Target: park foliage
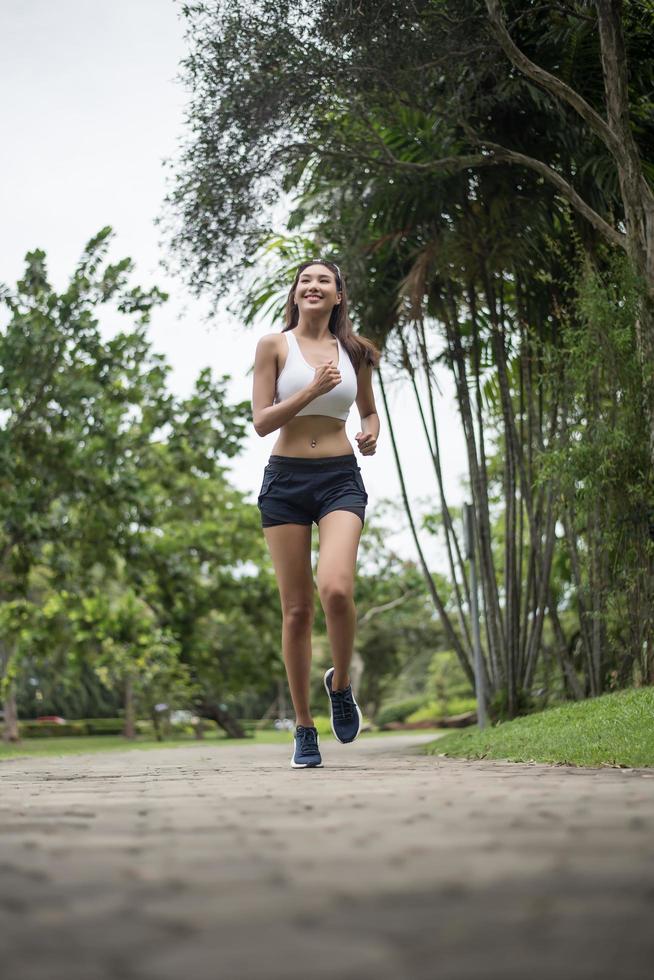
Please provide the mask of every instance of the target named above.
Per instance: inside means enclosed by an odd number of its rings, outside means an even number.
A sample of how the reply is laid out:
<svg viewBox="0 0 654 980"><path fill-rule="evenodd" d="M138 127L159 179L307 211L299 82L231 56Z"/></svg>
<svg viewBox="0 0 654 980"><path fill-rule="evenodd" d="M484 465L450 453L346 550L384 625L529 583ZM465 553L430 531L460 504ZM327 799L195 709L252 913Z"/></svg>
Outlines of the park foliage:
<svg viewBox="0 0 654 980"><path fill-rule="evenodd" d="M229 295L245 320L275 322L294 269L306 255L333 255L347 272L355 326L384 351L377 377L386 434L393 444L406 516L426 588L445 635L470 683L473 671L469 576L457 511L446 499L438 426L439 377L448 374L455 389L466 445L481 590L483 675L493 717L513 716L536 708L546 694L580 700L607 690L654 681L654 208L653 17L651 5L634 2L546 4L471 0L244 2L207 1L184 4L189 48L183 71L191 93L187 129L166 211L173 254L188 283L221 301ZM405 487L401 444L415 433L396 432L387 393L398 380L413 389L424 435L425 470L421 487ZM437 582L424 558L422 540L438 533L449 569L448 583ZM414 515L410 497L418 492L433 503L421 520Z"/></svg>
<svg viewBox="0 0 654 980"><path fill-rule="evenodd" d="M592 767L607 766L637 768L654 766L654 691L649 687L644 689L620 691L584 701L556 706L539 713L505 722L483 731L476 729L449 733L430 744L426 750L428 754L475 759L503 759L522 762L542 762Z"/></svg>
<svg viewBox="0 0 654 980"><path fill-rule="evenodd" d="M654 681L654 147L652 11L639 2L543 4L473 0L280 0L198 0L181 4L189 48L181 70L190 95L180 155L169 162L173 181L160 222L170 244L170 267L218 311L228 302L247 325L277 322L296 265L309 254L335 257L346 273L354 325L384 352L377 375L383 431L395 454L402 501L381 505L363 535L355 664L361 701L371 718L410 703L404 718L447 709L471 694L473 671L470 577L458 509L446 498L439 428L439 378L452 381L465 440L480 588L483 678L494 720L532 712L562 699L578 700ZM150 348L146 327L165 294L133 286L131 260L108 261L109 227L90 240L63 293L53 290L42 250L27 254L24 277L1 295L7 319L0 327L0 663L6 738L17 736L17 717L62 711L71 717L123 716L126 735L134 735L139 717L157 725L157 705L166 702L213 720L231 735L243 734L238 720L279 708L284 676L279 651L280 605L254 507L228 481L251 418L251 405L228 403L225 377L202 370L189 397L174 397L167 388L168 364ZM402 464L404 440L389 409L389 394L398 382L413 394L421 423L425 461L421 486L407 486ZM384 517L397 524L399 508L414 539L417 563L403 562L388 548ZM315 691L329 650L320 610L316 624ZM437 536L445 558L445 574L429 569L424 542Z"/></svg>

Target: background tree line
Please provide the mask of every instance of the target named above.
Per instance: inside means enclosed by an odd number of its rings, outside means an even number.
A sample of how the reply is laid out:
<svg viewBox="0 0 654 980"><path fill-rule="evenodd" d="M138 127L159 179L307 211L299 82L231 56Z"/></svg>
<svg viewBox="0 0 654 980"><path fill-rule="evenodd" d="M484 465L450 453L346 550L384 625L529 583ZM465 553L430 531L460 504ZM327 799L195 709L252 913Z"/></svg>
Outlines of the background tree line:
<svg viewBox="0 0 654 980"><path fill-rule="evenodd" d="M544 673L561 694L575 698L654 679L652 620L654 242L651 5L633 2L558 3L426 0L406 2L230 3L218 1L183 4L190 52L183 73L192 93L185 141L164 218L179 268L193 288L210 291L218 305L238 283L236 306L246 319L278 313L291 271L306 254L331 253L347 270L357 327L384 350L378 381L385 409L387 386L399 375L411 381L423 424L427 460L435 513L419 526L409 506L401 465L402 438L388 412L386 419L425 585L447 640L468 679L472 676L468 578L457 524L444 492L439 441L435 365L444 365L453 377L467 449L469 490L475 506L482 597L484 665L494 713L512 716L533 704ZM423 556L422 536L441 533L449 566L449 582L436 581ZM272 221L283 210L284 227Z"/></svg>
<svg viewBox="0 0 654 980"><path fill-rule="evenodd" d="M388 552L381 521L369 521L362 541L356 669L366 711L375 717L390 699L444 704L446 689L469 694L472 677L469 576L462 550L459 515L444 491L437 372L445 369L453 379L466 447L480 569L484 667L493 716L514 715L562 697L579 698L654 679L652 623L653 452L652 299L652 11L642 2L505 3L449 0L183 3L189 51L182 70L191 92L186 135L163 217L178 272L218 308L229 301L247 325L259 317L277 318L296 263L317 251L333 255L346 269L356 326L384 350L377 379L417 557L415 566ZM0 672L6 738L17 738L19 712L123 713L126 734L162 700L188 707L240 736L239 716L262 714L276 695L281 677L278 597L254 507L228 483L249 420L250 403L228 404L223 378L202 371L189 398L176 398L166 388L167 367L145 337L151 311L166 296L130 285L131 261L107 263L108 227L89 242L63 294L51 289L42 251L28 254L23 279L1 293L7 318L0 328ZM421 419L426 465L420 488L408 488L402 466L403 439L387 406L390 385L408 382ZM425 558L425 540L433 534L443 545L448 574L436 575ZM99 316L129 325L103 341ZM415 489L434 503L419 517L409 503ZM316 649L326 655L319 611Z"/></svg>
<svg viewBox="0 0 654 980"><path fill-rule="evenodd" d="M28 254L24 274L14 288L2 287L2 302L6 315L0 327L0 680L6 741L19 738L19 720L53 714L73 718L107 718L121 714L125 736L135 736L138 718L150 719L158 730L157 704L165 703L214 721L230 736L243 736L240 718L264 715L285 676L279 649L281 621L278 593L261 534L258 509L230 484L229 473L241 449L250 414L250 402L230 404L226 396L227 375L217 378L203 369L189 397L173 397L166 384L170 367L153 351L145 333L154 307L167 299L157 288L147 291L131 285L132 265L128 259L112 264L106 260L112 231L106 227L88 243L66 289L58 295L49 282L44 252ZM389 678L415 657L414 642L421 642L425 665L443 645L442 633L421 591L419 574L385 547L382 527L370 530L368 573L360 581L363 616L358 670L369 711L377 713ZM379 624L401 603L403 628L395 611L393 641L378 643ZM422 692L423 672L408 669L405 692ZM111 339L104 339L100 323L114 326ZM317 645L327 629L319 617Z"/></svg>

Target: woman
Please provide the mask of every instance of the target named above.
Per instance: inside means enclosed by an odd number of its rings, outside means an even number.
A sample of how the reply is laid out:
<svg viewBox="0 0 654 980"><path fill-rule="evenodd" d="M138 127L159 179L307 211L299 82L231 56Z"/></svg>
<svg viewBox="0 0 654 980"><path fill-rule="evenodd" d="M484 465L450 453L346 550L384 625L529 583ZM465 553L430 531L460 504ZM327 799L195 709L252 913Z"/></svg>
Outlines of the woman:
<svg viewBox="0 0 654 980"><path fill-rule="evenodd" d="M348 672L353 650L356 614L352 594L357 553L368 495L344 426L353 400L361 416L361 431L355 436L361 456L374 455L380 427L372 387L372 370L379 362L380 353L373 343L353 334L348 314L346 288L337 264L317 258L300 265L287 299L285 330L262 337L256 347L252 401L254 429L261 436L280 430L267 465L258 499L263 528L278 583L283 614L282 645L290 691L297 719L291 768L322 767L318 736L309 706L311 635L314 613L313 580L311 562L311 531L314 520L319 527L319 557L316 581L326 620L334 666L325 671L324 684L329 698L332 729L339 742L352 742L360 732L362 716L352 691Z"/></svg>

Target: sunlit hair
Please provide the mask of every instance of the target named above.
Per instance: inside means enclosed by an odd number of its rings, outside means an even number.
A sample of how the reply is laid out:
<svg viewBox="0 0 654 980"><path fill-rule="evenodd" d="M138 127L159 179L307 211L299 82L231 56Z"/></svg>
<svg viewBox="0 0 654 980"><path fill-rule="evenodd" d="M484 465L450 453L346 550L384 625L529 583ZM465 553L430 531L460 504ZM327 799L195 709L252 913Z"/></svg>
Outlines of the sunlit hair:
<svg viewBox="0 0 654 980"><path fill-rule="evenodd" d="M333 273L337 291L341 293L341 301L333 307L330 317L329 331L336 336L346 350L357 373L362 360L376 368L380 359L380 352L376 345L366 338L354 333L348 313L348 301L346 284L339 266L327 259L319 258L305 261L298 268L288 295L285 310L285 325L283 331L295 328L299 321L299 308L295 301L295 293L300 276L305 269L313 265L323 265Z"/></svg>

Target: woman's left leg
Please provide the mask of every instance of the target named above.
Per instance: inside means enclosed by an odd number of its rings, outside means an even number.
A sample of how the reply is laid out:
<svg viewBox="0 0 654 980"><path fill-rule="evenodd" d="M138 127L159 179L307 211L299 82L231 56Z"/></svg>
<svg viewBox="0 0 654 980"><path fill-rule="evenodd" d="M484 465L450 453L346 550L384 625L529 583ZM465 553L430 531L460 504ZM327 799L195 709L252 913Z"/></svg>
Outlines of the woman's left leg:
<svg viewBox="0 0 654 980"><path fill-rule="evenodd" d="M356 621L356 612L353 598L357 553L363 525L359 517L350 511L333 510L319 520L319 555L316 576L317 586L326 621L335 670L332 679L332 690L343 690L349 682L349 668L353 652Z"/></svg>

